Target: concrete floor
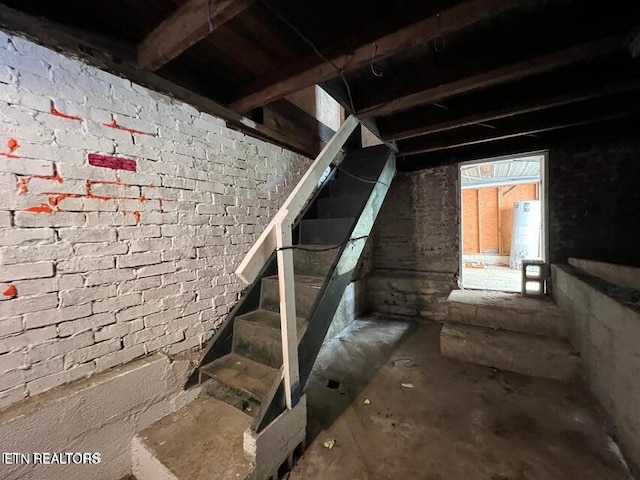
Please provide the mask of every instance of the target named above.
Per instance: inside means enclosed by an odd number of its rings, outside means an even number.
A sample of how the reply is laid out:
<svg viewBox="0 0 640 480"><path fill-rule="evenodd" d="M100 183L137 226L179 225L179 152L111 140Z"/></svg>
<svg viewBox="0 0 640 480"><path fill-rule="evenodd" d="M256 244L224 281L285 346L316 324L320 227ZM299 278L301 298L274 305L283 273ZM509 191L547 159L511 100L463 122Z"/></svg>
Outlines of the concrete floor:
<svg viewBox="0 0 640 480"><path fill-rule="evenodd" d="M357 321L322 349L307 390L309 407L309 447L290 474L290 480L330 479L508 480L618 480L631 478L618 456L601 420L590 401L590 395L581 388L550 380L536 379L446 359L439 355L439 323L408 323L373 317ZM322 445L327 439L335 439L335 447L330 450ZM327 388L328 380L340 381L338 389ZM402 387L402 383L411 384L413 388Z"/></svg>
<svg viewBox="0 0 640 480"><path fill-rule="evenodd" d="M512 269L507 266L497 265L486 265L485 268L463 268L463 288L468 289L474 289L489 290L511 292L521 292L522 272L519 270Z"/></svg>

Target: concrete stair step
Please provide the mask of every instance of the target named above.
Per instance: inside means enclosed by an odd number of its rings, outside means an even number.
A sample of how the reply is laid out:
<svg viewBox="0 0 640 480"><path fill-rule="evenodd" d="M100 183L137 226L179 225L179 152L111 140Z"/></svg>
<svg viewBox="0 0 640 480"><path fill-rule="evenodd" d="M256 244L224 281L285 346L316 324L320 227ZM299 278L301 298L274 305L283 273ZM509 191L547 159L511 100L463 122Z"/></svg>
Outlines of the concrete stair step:
<svg viewBox="0 0 640 480"><path fill-rule="evenodd" d="M319 218L324 218L357 217L361 213L367 198L363 195L342 195L323 198L319 198L317 210Z"/></svg>
<svg viewBox="0 0 640 480"><path fill-rule="evenodd" d="M570 319L565 315L557 304L550 300L523 297L518 294L508 293L466 290L453 290L448 297L448 312L447 321L516 332L527 333L549 337L568 338L571 326Z"/></svg>
<svg viewBox="0 0 640 480"><path fill-rule="evenodd" d="M250 426L252 421L251 417L225 403L210 397L204 396L139 433L132 441L132 472L137 480L207 480L216 478L235 479L241 480L251 478L254 466L250 457L245 454L243 447L243 434Z"/></svg>
<svg viewBox="0 0 640 480"><path fill-rule="evenodd" d="M236 353L232 353L219 358L204 366L200 367L200 372L203 377L208 377L218 382L223 384L231 389L246 395L260 404L267 396L274 382L277 378L279 374L279 370Z"/></svg>
<svg viewBox="0 0 640 480"><path fill-rule="evenodd" d="M304 244L327 245L325 244L338 245L344 243L348 238L351 229L355 221L354 217L348 217L344 218L331 218L305 219L300 222L300 243Z"/></svg>
<svg viewBox="0 0 640 480"><path fill-rule="evenodd" d="M259 309L237 317L234 322L233 351L235 353L278 369L282 364L282 347L280 321L280 313ZM297 328L298 340L304 334L307 324L304 318L297 317Z"/></svg>
<svg viewBox="0 0 640 480"><path fill-rule="evenodd" d="M301 275L295 275L295 284L296 316L306 319L311 312L317 296L324 281L324 277L320 277ZM261 291L260 308L274 312L280 312L278 275L263 278L261 282Z"/></svg>
<svg viewBox="0 0 640 480"><path fill-rule="evenodd" d="M568 381L577 381L580 374L580 357L566 340L529 334L454 323L443 324L440 339L441 354L446 357L536 377Z"/></svg>
<svg viewBox="0 0 640 480"><path fill-rule="evenodd" d="M293 250L294 262L294 270L296 275L300 275L320 277L325 277L334 263L339 252L339 247L332 245L306 245L302 244Z"/></svg>

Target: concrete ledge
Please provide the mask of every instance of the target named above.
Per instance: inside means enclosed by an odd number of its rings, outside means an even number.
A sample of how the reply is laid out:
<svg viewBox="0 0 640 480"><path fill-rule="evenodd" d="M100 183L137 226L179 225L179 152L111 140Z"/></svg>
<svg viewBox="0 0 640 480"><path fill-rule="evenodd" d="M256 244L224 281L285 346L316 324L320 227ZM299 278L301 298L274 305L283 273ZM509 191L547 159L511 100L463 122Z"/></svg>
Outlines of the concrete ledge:
<svg viewBox="0 0 640 480"><path fill-rule="evenodd" d="M633 302L633 290L620 287L568 265L552 265L553 293L557 302L572 318L571 342L582 355L584 368L590 388L601 403L617 433L616 438L636 474L640 472L640 307Z"/></svg>
<svg viewBox="0 0 640 480"><path fill-rule="evenodd" d="M0 465L0 477L4 480L22 479L39 480L82 480L91 479L118 480L130 473L129 443L136 433L152 424L161 418L191 402L199 393L199 388L183 391L183 385L193 367L193 362L186 356L179 360L171 360L162 354L156 354L52 390L8 408L0 413L0 444L4 452L101 452L101 464L84 466L66 465Z"/></svg>
<svg viewBox="0 0 640 480"><path fill-rule="evenodd" d="M580 372L580 360L566 340L521 333L502 331L467 325L448 323L443 326L441 333L441 354L446 357L536 377L567 381L578 381Z"/></svg>
<svg viewBox="0 0 640 480"><path fill-rule="evenodd" d="M453 290L448 297L449 310L448 315L448 320L466 324L545 336L565 338L569 336L571 324L568 318L556 304L547 299L527 298L520 295L511 293L462 290Z"/></svg>
<svg viewBox="0 0 640 480"><path fill-rule="evenodd" d="M569 264L589 274L618 286L638 290L640 290L640 268L585 259L569 257Z"/></svg>

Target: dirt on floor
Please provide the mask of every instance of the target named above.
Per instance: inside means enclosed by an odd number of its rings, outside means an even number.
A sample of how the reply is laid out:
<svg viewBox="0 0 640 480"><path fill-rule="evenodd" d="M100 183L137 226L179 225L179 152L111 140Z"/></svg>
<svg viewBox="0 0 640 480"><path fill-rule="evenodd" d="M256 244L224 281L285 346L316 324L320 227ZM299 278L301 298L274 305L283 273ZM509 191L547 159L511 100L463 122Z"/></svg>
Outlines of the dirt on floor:
<svg viewBox="0 0 640 480"><path fill-rule="evenodd" d="M309 410L309 447L288 477L292 480L313 479L529 480L628 480L632 478L622 461L590 394L582 386L528 377L443 358L439 353L439 323L407 322L375 317L357 321L322 349L307 390Z"/></svg>

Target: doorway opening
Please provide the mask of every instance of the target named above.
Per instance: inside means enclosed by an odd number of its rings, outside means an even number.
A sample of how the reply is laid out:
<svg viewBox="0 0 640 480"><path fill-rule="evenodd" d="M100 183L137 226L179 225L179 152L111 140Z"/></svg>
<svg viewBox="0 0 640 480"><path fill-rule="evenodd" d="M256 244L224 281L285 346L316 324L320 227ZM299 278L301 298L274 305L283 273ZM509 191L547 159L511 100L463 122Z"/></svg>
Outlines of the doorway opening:
<svg viewBox="0 0 640 480"><path fill-rule="evenodd" d="M459 170L461 235L460 250L461 288L512 292L520 292L522 288L522 260L546 260L546 233L545 170L547 156L545 152L460 163Z"/></svg>

